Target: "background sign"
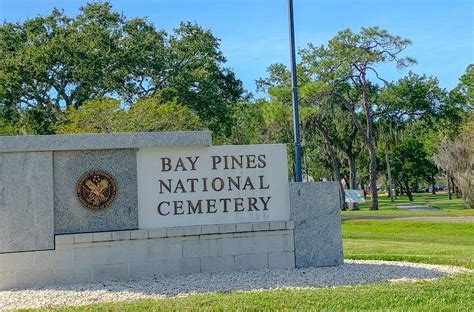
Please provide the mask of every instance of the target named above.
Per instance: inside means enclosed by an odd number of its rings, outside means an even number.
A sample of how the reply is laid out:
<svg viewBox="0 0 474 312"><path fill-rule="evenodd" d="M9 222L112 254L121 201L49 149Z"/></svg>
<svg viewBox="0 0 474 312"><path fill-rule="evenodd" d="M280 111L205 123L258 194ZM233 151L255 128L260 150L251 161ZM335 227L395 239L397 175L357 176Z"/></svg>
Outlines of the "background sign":
<svg viewBox="0 0 474 312"><path fill-rule="evenodd" d="M365 200L363 196L360 192L359 190L354 190L349 189L345 190L345 202L348 203L365 203Z"/></svg>
<svg viewBox="0 0 474 312"><path fill-rule="evenodd" d="M164 227L232 223L289 220L290 214L286 146L282 144L274 145L237 145L202 147L172 148L150 148L140 149L137 153L138 197L139 229Z"/></svg>

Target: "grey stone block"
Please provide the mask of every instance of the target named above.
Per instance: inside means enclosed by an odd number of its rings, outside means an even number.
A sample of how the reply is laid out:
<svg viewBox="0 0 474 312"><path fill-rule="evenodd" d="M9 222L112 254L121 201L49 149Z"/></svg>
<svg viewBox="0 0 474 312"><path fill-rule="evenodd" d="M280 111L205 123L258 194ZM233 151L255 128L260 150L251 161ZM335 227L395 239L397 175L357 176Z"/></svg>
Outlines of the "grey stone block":
<svg viewBox="0 0 474 312"><path fill-rule="evenodd" d="M35 263L35 269L49 269L65 267L73 267L73 258L72 253L73 255L72 249L60 249L53 252L49 251L39 251L34 253Z"/></svg>
<svg viewBox="0 0 474 312"><path fill-rule="evenodd" d="M165 247L166 243L165 240L161 239L153 239L148 242L149 246L149 254L148 258L150 259L154 259L161 260L166 259L167 255L167 251Z"/></svg>
<svg viewBox="0 0 474 312"><path fill-rule="evenodd" d="M271 231L276 230L285 230L286 228L286 222L284 221L273 221L269 223L269 226Z"/></svg>
<svg viewBox="0 0 474 312"><path fill-rule="evenodd" d="M123 149L153 147L188 146L211 146L211 131L184 131L182 132L161 132L139 133L119 133L87 134L65 135L45 135L23 136L0 136L0 144L3 152L48 151L86 150L109 149Z"/></svg>
<svg viewBox="0 0 474 312"><path fill-rule="evenodd" d="M219 225L205 225L201 226L202 235L209 234L214 234L219 233Z"/></svg>
<svg viewBox="0 0 474 312"><path fill-rule="evenodd" d="M149 260L145 261L141 261L130 263L130 278L141 277L149 277L157 275L165 275L165 264L164 260Z"/></svg>
<svg viewBox="0 0 474 312"><path fill-rule="evenodd" d="M217 240L213 239L202 239L195 241L183 241L183 258L190 258L210 256L217 256Z"/></svg>
<svg viewBox="0 0 474 312"><path fill-rule="evenodd" d="M234 269L234 256L216 256L214 257L205 257L201 258L201 272L210 272L229 271L233 269Z"/></svg>
<svg viewBox="0 0 474 312"><path fill-rule="evenodd" d="M201 233L201 226L186 226L184 229L184 234L185 236L189 236L200 235Z"/></svg>
<svg viewBox="0 0 474 312"><path fill-rule="evenodd" d="M148 258L149 252L149 245L144 241L140 241L131 241L127 243L123 244L113 245L110 246L110 263L121 263L139 261L139 260Z"/></svg>
<svg viewBox="0 0 474 312"><path fill-rule="evenodd" d="M166 229L162 228L163 229L152 229L148 230L148 237L151 238L162 238L166 237Z"/></svg>
<svg viewBox="0 0 474 312"><path fill-rule="evenodd" d="M0 290L3 290L13 288L15 287L15 274L12 272L0 272Z"/></svg>
<svg viewBox="0 0 474 312"><path fill-rule="evenodd" d="M92 233L82 233L80 234L75 234L73 237L74 242L75 244L82 243L91 243L93 239Z"/></svg>
<svg viewBox="0 0 474 312"><path fill-rule="evenodd" d="M173 237L184 236L184 227L171 227L166 229L167 237Z"/></svg>
<svg viewBox="0 0 474 312"><path fill-rule="evenodd" d="M109 151L105 150L97 151L72 151L54 152L54 222L56 234L108 231L138 229L138 212L136 158L136 151L131 149ZM92 211L83 207L77 198L75 192L77 182L82 175L93 170L103 170L107 172L115 179L117 186L117 195L111 206L101 211Z"/></svg>
<svg viewBox="0 0 474 312"><path fill-rule="evenodd" d="M97 242L112 241L112 233L110 232L100 232L98 233L93 233L93 242Z"/></svg>
<svg viewBox="0 0 474 312"><path fill-rule="evenodd" d="M35 270L35 277L37 284L37 285L42 286L54 285L53 270L51 269L46 269L44 270Z"/></svg>
<svg viewBox="0 0 474 312"><path fill-rule="evenodd" d="M271 235L265 236L261 235L263 236L255 236L253 239L255 246L255 250L257 250L260 252L279 252L284 250L284 242L283 235Z"/></svg>
<svg viewBox="0 0 474 312"><path fill-rule="evenodd" d="M15 286L20 288L36 286L43 286L52 285L54 282L53 275L53 271L50 269L46 270L29 270L19 271L15 272Z"/></svg>
<svg viewBox="0 0 474 312"><path fill-rule="evenodd" d="M183 269L183 273L186 274L199 273L200 271L200 258L194 258L190 259L183 259L183 265L182 263Z"/></svg>
<svg viewBox="0 0 474 312"><path fill-rule="evenodd" d="M252 269L261 269L268 268L268 254L266 253L255 253L257 254L237 255L235 257L235 269L239 269L237 270L243 269L247 270Z"/></svg>
<svg viewBox="0 0 474 312"><path fill-rule="evenodd" d="M152 239L147 242L149 247L149 251L148 258L159 259L157 260L170 259L178 259L182 258L183 254L183 241L178 240L174 241L170 239Z"/></svg>
<svg viewBox="0 0 474 312"><path fill-rule="evenodd" d="M294 229L294 221L292 220L288 220L290 221L286 221L286 228L289 230Z"/></svg>
<svg viewBox="0 0 474 312"><path fill-rule="evenodd" d="M100 264L106 264L111 263L110 248L102 246L103 247L97 246L99 247L95 247L75 248L73 250L73 261L74 267L86 267L91 265Z"/></svg>
<svg viewBox="0 0 474 312"><path fill-rule="evenodd" d="M294 242L294 235L292 230L290 233L291 233L292 234L287 234L283 236L284 250L285 251L289 251L294 252L295 247Z"/></svg>
<svg viewBox="0 0 474 312"><path fill-rule="evenodd" d="M213 234L199 235L200 239L221 239L232 238L236 235L245 234L247 233L226 233L224 234Z"/></svg>
<svg viewBox="0 0 474 312"><path fill-rule="evenodd" d="M234 224L222 224L224 225L219 225L219 233L232 233L236 232L236 225Z"/></svg>
<svg viewBox="0 0 474 312"><path fill-rule="evenodd" d="M174 241L167 239L164 244L165 252L165 257L171 259L175 259L182 258L183 254L183 242L181 241Z"/></svg>
<svg viewBox="0 0 474 312"><path fill-rule="evenodd" d="M276 253L271 253L268 255L269 259L269 268L272 269L294 269L295 267L295 256L293 252L280 252Z"/></svg>
<svg viewBox="0 0 474 312"><path fill-rule="evenodd" d="M34 269L34 252L24 252L22 253L10 253L0 254L0 272L14 271L19 270Z"/></svg>
<svg viewBox="0 0 474 312"><path fill-rule="evenodd" d="M53 276L55 284L64 284L85 283L90 283L92 280L92 272L91 267L79 267L77 268L57 268L53 270Z"/></svg>
<svg viewBox="0 0 474 312"><path fill-rule="evenodd" d="M341 265L343 262L343 255L340 210L339 187L338 182L320 182L316 183L290 183L290 192L291 218L295 224L294 234L295 242L295 246L296 267L327 266Z"/></svg>
<svg viewBox="0 0 474 312"><path fill-rule="evenodd" d="M236 232L251 232L252 230L252 223L239 223L241 224L236 224Z"/></svg>
<svg viewBox="0 0 474 312"><path fill-rule="evenodd" d="M11 252L41 250L49 250L54 249L54 226L53 219L54 209L53 186L53 157L51 152L30 152L30 153L0 153L0 253ZM5 147L0 143L1 148L3 152Z"/></svg>
<svg viewBox="0 0 474 312"><path fill-rule="evenodd" d="M118 280L124 280L130 278L129 265L128 263L124 264L101 264L92 266L92 281L97 282L95 281Z"/></svg>
<svg viewBox="0 0 474 312"><path fill-rule="evenodd" d="M183 274L183 263L182 259L177 260L175 259L165 259L164 262L164 274L167 275L172 275Z"/></svg>
<svg viewBox="0 0 474 312"><path fill-rule="evenodd" d="M55 235L55 245L56 247L63 246L69 246L73 244L74 242L74 235Z"/></svg>
<svg viewBox="0 0 474 312"><path fill-rule="evenodd" d="M254 243L253 238L249 237L233 237L227 238L217 239L217 255L226 255L247 254L253 253L260 251L254 248Z"/></svg>
<svg viewBox="0 0 474 312"><path fill-rule="evenodd" d="M132 240L136 240L147 239L149 237L149 233L148 230L132 230L134 231L130 231L130 235Z"/></svg>
<svg viewBox="0 0 474 312"><path fill-rule="evenodd" d="M260 222L258 223L254 223L253 226L253 231L268 231L269 229L269 222Z"/></svg>
<svg viewBox="0 0 474 312"><path fill-rule="evenodd" d="M131 235L130 231L115 231L113 232L112 233L112 240L117 241L123 240L127 240L131 239Z"/></svg>

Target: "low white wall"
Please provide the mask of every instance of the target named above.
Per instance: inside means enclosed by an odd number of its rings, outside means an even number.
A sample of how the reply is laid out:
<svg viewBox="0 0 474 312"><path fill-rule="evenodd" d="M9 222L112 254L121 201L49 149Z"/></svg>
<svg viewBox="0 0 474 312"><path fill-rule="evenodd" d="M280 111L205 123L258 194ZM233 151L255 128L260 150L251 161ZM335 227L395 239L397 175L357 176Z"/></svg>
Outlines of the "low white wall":
<svg viewBox="0 0 474 312"><path fill-rule="evenodd" d="M149 277L155 275L168 275L246 269L275 268L282 269L295 267L294 248L293 221L268 222L179 227L174 228L61 235L55 235L55 250L0 254L0 289L4 289L65 284L94 282L108 280L124 280L136 277Z"/></svg>

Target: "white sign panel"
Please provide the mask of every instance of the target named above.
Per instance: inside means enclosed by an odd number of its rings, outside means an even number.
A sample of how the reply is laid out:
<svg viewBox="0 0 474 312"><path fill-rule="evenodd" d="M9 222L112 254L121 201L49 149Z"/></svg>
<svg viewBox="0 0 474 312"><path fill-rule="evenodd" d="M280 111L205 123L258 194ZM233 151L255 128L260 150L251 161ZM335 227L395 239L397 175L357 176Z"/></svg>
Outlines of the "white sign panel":
<svg viewBox="0 0 474 312"><path fill-rule="evenodd" d="M359 190L353 190L347 189L349 190L345 190L345 202L348 203L365 203L365 200L363 196L361 195Z"/></svg>
<svg viewBox="0 0 474 312"><path fill-rule="evenodd" d="M238 146L234 145L222 146L182 148L152 148L140 149L137 153L138 195L139 229L180 226L268 221L289 220L290 214L286 146L282 144L275 145L248 145Z"/></svg>

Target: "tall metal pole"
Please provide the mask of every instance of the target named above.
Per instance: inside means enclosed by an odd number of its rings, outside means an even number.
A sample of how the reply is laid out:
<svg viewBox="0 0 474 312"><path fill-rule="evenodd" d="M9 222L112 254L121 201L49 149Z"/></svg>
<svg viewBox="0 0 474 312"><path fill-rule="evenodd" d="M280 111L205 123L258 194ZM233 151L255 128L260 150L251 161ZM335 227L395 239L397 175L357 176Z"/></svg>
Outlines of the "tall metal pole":
<svg viewBox="0 0 474 312"><path fill-rule="evenodd" d="M301 153L300 135L299 122L298 97L297 88L296 58L295 47L294 29L293 6L293 0L288 0L288 12L289 28L290 46L291 66L292 88L293 119L294 133L295 166L295 182L302 182Z"/></svg>

